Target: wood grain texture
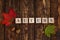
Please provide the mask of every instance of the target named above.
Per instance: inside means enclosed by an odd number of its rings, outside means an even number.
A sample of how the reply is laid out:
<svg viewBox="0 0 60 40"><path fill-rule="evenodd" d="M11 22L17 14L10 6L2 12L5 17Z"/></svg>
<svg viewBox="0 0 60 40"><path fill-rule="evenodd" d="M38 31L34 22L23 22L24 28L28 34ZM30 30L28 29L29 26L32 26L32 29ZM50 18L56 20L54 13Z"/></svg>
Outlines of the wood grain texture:
<svg viewBox="0 0 60 40"><path fill-rule="evenodd" d="M54 17L55 20L55 23L54 24L56 26L56 29L57 29L56 35L51 35L51 37L49 38L44 34L44 31L46 27L46 25L48 25L48 24L43 24L41 23L41 24L36 24L36 22L34 24L32 23L31 25L29 22L28 24L24 24L22 23L22 24L15 24L15 22L14 22L14 24L11 25L10 27L5 27L5 25L0 25L1 27L0 27L0 35L2 35L0 36L0 40L60 40L59 38L60 36L59 37L57 36L59 34L59 31L58 30L60 30L60 0L0 0L0 5L1 7L0 7L0 16L1 16L1 13L3 10L4 12L8 12L9 11L9 8L13 8L17 15L17 18L38 18L38 17L41 17L42 18L42 17L47 17L48 18L48 17ZM22 20L22 19L21 19ZM14 21L15 21L15 20ZM36 21L36 20L35 21Z"/></svg>

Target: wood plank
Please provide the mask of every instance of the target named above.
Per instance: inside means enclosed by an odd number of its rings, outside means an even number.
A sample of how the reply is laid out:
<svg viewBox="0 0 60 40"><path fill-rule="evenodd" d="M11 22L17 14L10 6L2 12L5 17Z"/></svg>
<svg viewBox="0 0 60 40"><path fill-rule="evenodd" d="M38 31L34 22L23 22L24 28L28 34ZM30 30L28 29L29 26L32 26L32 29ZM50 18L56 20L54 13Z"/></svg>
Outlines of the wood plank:
<svg viewBox="0 0 60 40"><path fill-rule="evenodd" d="M57 27L56 28L58 32L58 14L59 16L58 11L58 0L50 0L51 4L50 7L51 5L51 12L50 10L51 17L54 17L55 23L53 24ZM54 35L51 37L51 40L57 40L56 37L58 36Z"/></svg>
<svg viewBox="0 0 60 40"><path fill-rule="evenodd" d="M4 40L4 27L1 23L0 26L0 40ZM0 0L0 23L2 20L2 16L1 16L3 9L3 0Z"/></svg>
<svg viewBox="0 0 60 40"><path fill-rule="evenodd" d="M33 0L29 0L28 3L28 9L29 7L28 14L28 18L34 18L34 6L33 2L35 2ZM34 40L34 27L35 27L34 23L30 24L29 22L28 26L29 24L28 29L28 40Z"/></svg>
<svg viewBox="0 0 60 40"><path fill-rule="evenodd" d="M28 8L27 3L28 5L28 0L20 0L20 7L21 17L23 21L23 18L28 18ZM28 40L28 22L27 24L25 23L23 24L22 22L21 27L21 34L22 32L21 36L21 40Z"/></svg>

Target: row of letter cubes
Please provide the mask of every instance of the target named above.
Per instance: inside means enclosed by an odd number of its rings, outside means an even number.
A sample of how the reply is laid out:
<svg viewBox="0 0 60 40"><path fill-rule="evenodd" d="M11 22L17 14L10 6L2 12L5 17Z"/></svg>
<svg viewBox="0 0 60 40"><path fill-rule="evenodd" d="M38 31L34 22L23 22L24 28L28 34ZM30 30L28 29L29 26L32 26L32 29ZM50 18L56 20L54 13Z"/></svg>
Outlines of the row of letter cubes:
<svg viewBox="0 0 60 40"><path fill-rule="evenodd" d="M16 24L25 23L54 23L54 18L15 18L15 22Z"/></svg>

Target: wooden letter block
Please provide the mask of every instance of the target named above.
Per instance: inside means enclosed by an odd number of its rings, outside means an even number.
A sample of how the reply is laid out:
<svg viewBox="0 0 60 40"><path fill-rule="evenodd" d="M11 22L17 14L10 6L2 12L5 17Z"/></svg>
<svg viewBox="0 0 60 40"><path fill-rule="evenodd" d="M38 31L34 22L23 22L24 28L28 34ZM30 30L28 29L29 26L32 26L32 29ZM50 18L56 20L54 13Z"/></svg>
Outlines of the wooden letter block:
<svg viewBox="0 0 60 40"><path fill-rule="evenodd" d="M21 18L15 18L15 23L17 24L21 23Z"/></svg>
<svg viewBox="0 0 60 40"><path fill-rule="evenodd" d="M54 18L49 18L49 23L54 23Z"/></svg>
<svg viewBox="0 0 60 40"><path fill-rule="evenodd" d="M47 18L42 18L42 23L48 23L48 22Z"/></svg>
<svg viewBox="0 0 60 40"><path fill-rule="evenodd" d="M23 18L23 23L28 23L28 18Z"/></svg>
<svg viewBox="0 0 60 40"><path fill-rule="evenodd" d="M41 18L36 18L36 23L41 23Z"/></svg>
<svg viewBox="0 0 60 40"><path fill-rule="evenodd" d="M34 18L29 18L29 23L34 23Z"/></svg>

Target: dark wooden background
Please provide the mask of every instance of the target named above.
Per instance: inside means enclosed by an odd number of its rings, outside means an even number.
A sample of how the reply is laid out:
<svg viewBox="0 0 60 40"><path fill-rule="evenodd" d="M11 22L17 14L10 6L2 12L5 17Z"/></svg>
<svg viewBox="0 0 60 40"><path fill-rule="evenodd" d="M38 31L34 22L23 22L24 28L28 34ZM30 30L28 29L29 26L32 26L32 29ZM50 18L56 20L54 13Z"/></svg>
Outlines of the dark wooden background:
<svg viewBox="0 0 60 40"><path fill-rule="evenodd" d="M0 40L60 40L60 0L45 0L45 3L43 2L44 0L0 0L0 16L1 16L2 12L5 11L3 12L8 12L9 7L10 8L13 8L15 11L17 15L17 17L21 18L25 18L26 17L27 18L32 17L36 18L37 17L48 17L46 18L50 17L54 17L55 21L54 25L56 25L56 29L57 29L56 35L52 35L49 39L44 33L44 30L46 25L49 25L47 24L39 24L33 23L35 24L28 24L30 23L26 24L12 24L11 27L5 27L4 25L0 24ZM1 18L1 17L0 17L0 18Z"/></svg>

